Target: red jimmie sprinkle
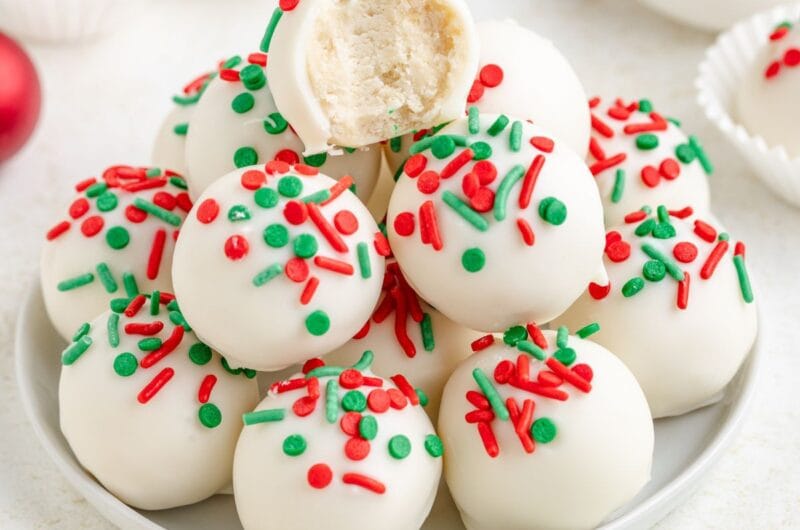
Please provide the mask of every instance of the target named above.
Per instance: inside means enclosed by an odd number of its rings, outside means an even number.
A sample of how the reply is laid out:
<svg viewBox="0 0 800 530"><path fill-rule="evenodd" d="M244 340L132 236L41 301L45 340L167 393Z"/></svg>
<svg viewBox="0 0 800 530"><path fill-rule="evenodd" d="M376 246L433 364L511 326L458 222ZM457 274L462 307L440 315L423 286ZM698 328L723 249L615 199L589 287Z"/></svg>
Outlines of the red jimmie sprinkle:
<svg viewBox="0 0 800 530"><path fill-rule="evenodd" d="M92 177L79 182L75 186L75 190L78 192L83 192L89 187L97 182L97 178Z"/></svg>
<svg viewBox="0 0 800 530"><path fill-rule="evenodd" d="M547 358L546 364L554 373L573 386L582 392L587 393L591 391L591 384L576 373L572 371L554 357Z"/></svg>
<svg viewBox="0 0 800 530"><path fill-rule="evenodd" d="M54 226L47 232L46 237L47 241L52 241L64 233L69 229L71 225L68 221L62 221Z"/></svg>
<svg viewBox="0 0 800 530"><path fill-rule="evenodd" d="M337 198L343 193L349 189L353 184L353 178L349 175L345 175L338 180L329 190L330 196L326 200L321 203L323 206L333 202Z"/></svg>
<svg viewBox="0 0 800 530"><path fill-rule="evenodd" d="M343 253L348 251L348 247L341 237L323 215L319 207L314 203L308 203L307 205L309 217L323 236L335 251Z"/></svg>
<svg viewBox="0 0 800 530"><path fill-rule="evenodd" d="M484 93L485 89L484 85L477 78L473 83L468 94L467 99L468 103L474 103L480 100Z"/></svg>
<svg viewBox="0 0 800 530"><path fill-rule="evenodd" d="M303 388L308 385L308 380L304 378L296 378L277 382L270 387L270 391L277 392L278 394ZM307 362L316 361L321 362L321 359L313 359ZM306 365L304 365L303 369L305 374ZM315 369L318 366L314 366Z"/></svg>
<svg viewBox="0 0 800 530"><path fill-rule="evenodd" d="M548 343L541 330L535 323L531 322L526 325L526 328L533 342L538 346L543 349L548 349Z"/></svg>
<svg viewBox="0 0 800 530"><path fill-rule="evenodd" d="M167 180L163 178L153 178L151 179L143 180L125 184L121 188L129 192L137 192L145 190L157 188L166 186Z"/></svg>
<svg viewBox="0 0 800 530"><path fill-rule="evenodd" d="M308 281L305 286L301 294L300 300L302 305L307 305L312 299L319 284L319 279L312 276Z"/></svg>
<svg viewBox="0 0 800 530"><path fill-rule="evenodd" d="M319 174L319 170L315 167L304 164L297 163L293 166L294 171L300 175L307 176L315 176Z"/></svg>
<svg viewBox="0 0 800 530"><path fill-rule="evenodd" d="M238 71L234 69L223 69L219 71L219 76L222 80L230 82L238 82L240 79L240 75Z"/></svg>
<svg viewBox="0 0 800 530"><path fill-rule="evenodd" d="M129 335L134 335L153 336L160 332L164 326L163 322L158 321L147 323L138 323L134 322L128 323L124 326L124 332Z"/></svg>
<svg viewBox="0 0 800 530"><path fill-rule="evenodd" d="M125 316L131 318L135 317L144 305L146 301L146 297L141 293L133 298L129 304L126 308L124 312Z"/></svg>
<svg viewBox="0 0 800 530"><path fill-rule="evenodd" d="M423 242L429 242L436 251L442 250L443 245L439 229L434 205L432 201L428 200L421 205L420 210L420 215L421 231L423 235Z"/></svg>
<svg viewBox="0 0 800 530"><path fill-rule="evenodd" d="M174 351L183 339L184 335L184 326L178 325L173 330L169 337L165 340L159 348L151 352L140 360L140 366L143 368L150 368L169 354Z"/></svg>
<svg viewBox="0 0 800 530"><path fill-rule="evenodd" d="M77 219L84 215L90 208L90 205L87 199L83 197L80 197L71 204L69 208L69 214L73 219Z"/></svg>
<svg viewBox="0 0 800 530"><path fill-rule="evenodd" d="M647 212L640 210L626 215L624 218L624 222L627 224L635 223L639 222L643 220L647 217Z"/></svg>
<svg viewBox="0 0 800 530"><path fill-rule="evenodd" d="M607 138L613 138L614 134L613 130L604 122L592 113L591 118L591 125L593 129L601 135Z"/></svg>
<svg viewBox="0 0 800 530"><path fill-rule="evenodd" d="M690 275L688 272L684 272L684 279L678 283L678 287L677 298L676 304L678 308L684 310L688 307L688 303L690 284Z"/></svg>
<svg viewBox="0 0 800 530"><path fill-rule="evenodd" d="M701 279L709 279L713 274L719 262L729 247L728 241L722 240L717 242L717 243L701 269L700 273Z"/></svg>
<svg viewBox="0 0 800 530"><path fill-rule="evenodd" d="M491 334L488 334L475 340L471 344L471 348L473 352L477 352L489 347L494 344L495 337Z"/></svg>
<svg viewBox="0 0 800 530"><path fill-rule="evenodd" d="M252 64L256 64L261 66L266 67L268 59L268 55L264 53L260 53L256 52L258 53L253 53L249 54L247 59L248 63Z"/></svg>
<svg viewBox="0 0 800 530"><path fill-rule="evenodd" d="M597 160L603 160L606 158L606 154L595 137L590 139L589 150L590 154Z"/></svg>
<svg viewBox="0 0 800 530"><path fill-rule="evenodd" d="M416 354L416 348L413 342L408 335L406 330L407 320L407 305L405 297L398 286L389 291L395 303L395 319L394 326L395 336L399 344L405 353L409 358L413 358ZM401 387L400 390L406 392Z"/></svg>
<svg viewBox="0 0 800 530"><path fill-rule="evenodd" d="M362 327L353 337L353 339L357 340L362 339L368 335L369 334L370 326L370 322L368 319L367 321Z"/></svg>
<svg viewBox="0 0 800 530"><path fill-rule="evenodd" d="M527 208L530 203L536 182L543 166L545 162L545 157L540 154L535 157L528 169L524 177L520 193L519 202L519 207L523 209Z"/></svg>
<svg viewBox="0 0 800 530"><path fill-rule="evenodd" d="M534 147L540 151L547 153L551 153L554 148L554 141L548 137L540 136L535 136L530 139L530 144Z"/></svg>
<svg viewBox="0 0 800 530"><path fill-rule="evenodd" d="M589 169L593 175L597 175L605 170L609 169L624 162L627 157L626 153L620 153L611 157L596 161L595 163L591 165Z"/></svg>
<svg viewBox="0 0 800 530"><path fill-rule="evenodd" d="M380 495L386 492L386 488L384 484L377 480L358 473L346 473L341 477L344 483L361 487Z"/></svg>
<svg viewBox="0 0 800 530"><path fill-rule="evenodd" d="M465 416L465 420L469 423L481 423L485 422L487 423L493 421L495 417L494 413L490 410L473 410L475 411L468 412Z"/></svg>
<svg viewBox="0 0 800 530"><path fill-rule="evenodd" d="M282 11L290 11L296 8L299 3L299 0L279 0L279 6Z"/></svg>
<svg viewBox="0 0 800 530"><path fill-rule="evenodd" d="M651 112L650 117L652 121L648 123L629 124L624 127L623 132L628 135L646 132L664 131L668 128L668 123L662 116L655 112Z"/></svg>
<svg viewBox="0 0 800 530"><path fill-rule="evenodd" d="M693 214L693 207L687 206L682 209L678 210L669 210L668 212L670 215L679 219L685 219L689 217Z"/></svg>
<svg viewBox="0 0 800 530"><path fill-rule="evenodd" d="M217 377L212 374L208 374L203 379L198 390L198 401L203 404L208 402L210 398L213 389L217 381Z"/></svg>
<svg viewBox="0 0 800 530"><path fill-rule="evenodd" d="M518 230L522 237L524 243L528 246L533 246L535 242L535 235L531 226L526 220L522 218L518 218L516 222Z"/></svg>
<svg viewBox="0 0 800 530"><path fill-rule="evenodd" d="M141 404L146 404L165 386L174 375L174 369L167 367L157 374L138 394L137 399Z"/></svg>
<svg viewBox="0 0 800 530"><path fill-rule="evenodd" d="M490 410L491 406L488 400L484 395L479 392L472 390L466 392L466 399L472 404L478 408L482 410Z"/></svg>
<svg viewBox="0 0 800 530"><path fill-rule="evenodd" d="M319 267L339 274L348 275L352 275L354 272L354 267L348 263L340 260L321 256L316 256L314 259L314 264Z"/></svg>
<svg viewBox="0 0 800 530"><path fill-rule="evenodd" d="M710 225L700 220L695 220L694 225L694 231L696 235L707 242L712 243L716 240L717 234L716 230Z"/></svg>
<svg viewBox="0 0 800 530"><path fill-rule="evenodd" d="M148 279L155 280L158 276L164 250L167 235L165 229L158 229L155 234L148 259L146 275Z"/></svg>
<svg viewBox="0 0 800 530"><path fill-rule="evenodd" d="M408 401L402 391L392 388L386 390L390 400L390 406L395 409L400 410L404 408L408 405Z"/></svg>
<svg viewBox="0 0 800 530"><path fill-rule="evenodd" d="M462 151L445 166L442 170L440 176L443 180L451 177L454 175L473 159L474 153L470 147Z"/></svg>
<svg viewBox="0 0 800 530"><path fill-rule="evenodd" d="M531 428L535 406L534 402L530 399L525 399L522 410L519 414L515 426L515 431L519 438L523 446L524 450L528 453L533 453L535 450L535 444L531 435ZM510 397L509 401L514 401Z"/></svg>
<svg viewBox="0 0 800 530"><path fill-rule="evenodd" d="M404 376L400 374L396 374L390 378L397 387L408 399L412 405L419 405L419 398L415 390Z"/></svg>
<svg viewBox="0 0 800 530"><path fill-rule="evenodd" d="M487 453L490 457L495 458L499 453L499 446L490 425L486 423L478 423L477 426L480 437Z"/></svg>
<svg viewBox="0 0 800 530"><path fill-rule="evenodd" d="M381 231L375 232L374 240L373 244L375 249L379 256L386 257L391 256L391 249L388 241Z"/></svg>

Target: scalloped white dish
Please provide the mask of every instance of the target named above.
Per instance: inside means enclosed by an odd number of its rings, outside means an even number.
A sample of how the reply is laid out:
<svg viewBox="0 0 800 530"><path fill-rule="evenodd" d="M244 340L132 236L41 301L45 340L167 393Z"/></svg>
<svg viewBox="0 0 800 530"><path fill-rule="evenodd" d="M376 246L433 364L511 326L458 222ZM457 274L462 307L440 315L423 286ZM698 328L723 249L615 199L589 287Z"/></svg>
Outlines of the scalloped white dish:
<svg viewBox="0 0 800 530"><path fill-rule="evenodd" d="M218 495L194 505L156 512L135 510L117 500L80 467L60 431L57 399L60 367L59 354L65 344L52 327L45 313L39 282L35 280L22 304L17 324L16 343L16 374L23 405L36 434L46 451L69 482L107 519L121 528L134 530L188 530L241 529L231 495ZM748 409L756 386L758 367L762 354L759 340L735 378L719 402L683 416L658 420L655 425L655 455L652 480L636 498L613 514L601 528L605 530L641 529L652 525L685 500L730 443L739 429ZM463 529L456 509L444 488L423 529Z"/></svg>

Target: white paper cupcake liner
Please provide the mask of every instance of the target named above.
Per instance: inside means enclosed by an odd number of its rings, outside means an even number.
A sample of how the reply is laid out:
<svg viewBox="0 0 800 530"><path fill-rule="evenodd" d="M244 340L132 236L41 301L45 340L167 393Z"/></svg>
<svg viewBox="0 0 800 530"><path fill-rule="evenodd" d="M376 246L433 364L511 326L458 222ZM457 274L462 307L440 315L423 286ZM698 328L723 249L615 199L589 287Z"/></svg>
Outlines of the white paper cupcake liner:
<svg viewBox="0 0 800 530"><path fill-rule="evenodd" d="M113 30L117 8L122 4L121 0L0 0L0 26L14 35L27 39L43 42L59 43L83 41Z"/></svg>
<svg viewBox="0 0 800 530"><path fill-rule="evenodd" d="M752 63L756 55L767 43L768 36L776 25L785 20L796 20L800 18L800 4L779 7L756 15L739 23L719 36L716 42L707 51L704 59L699 68L699 74L695 84L698 91L697 102L704 110L707 117L719 128L746 159L758 177L781 198L795 206L800 207L800 157L791 158L783 146L769 146L763 138L752 134L736 121L734 106L736 93L747 71L753 67Z"/></svg>

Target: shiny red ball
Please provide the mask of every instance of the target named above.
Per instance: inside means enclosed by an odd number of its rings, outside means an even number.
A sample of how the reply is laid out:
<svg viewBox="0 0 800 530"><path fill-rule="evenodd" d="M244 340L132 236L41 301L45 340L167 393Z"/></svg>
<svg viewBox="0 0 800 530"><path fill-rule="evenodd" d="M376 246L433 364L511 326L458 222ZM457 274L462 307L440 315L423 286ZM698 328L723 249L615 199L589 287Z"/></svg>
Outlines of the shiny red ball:
<svg viewBox="0 0 800 530"><path fill-rule="evenodd" d="M35 127L40 113L41 95L39 80L34 67L25 51L13 40L0 32L0 163L14 155L27 142Z"/></svg>

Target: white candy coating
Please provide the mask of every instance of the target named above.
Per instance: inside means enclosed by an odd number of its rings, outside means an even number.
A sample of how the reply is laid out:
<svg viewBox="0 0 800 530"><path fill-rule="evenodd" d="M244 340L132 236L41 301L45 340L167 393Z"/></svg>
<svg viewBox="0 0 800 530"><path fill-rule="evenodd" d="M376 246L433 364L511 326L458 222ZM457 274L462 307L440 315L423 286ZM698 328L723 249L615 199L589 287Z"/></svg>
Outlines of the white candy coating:
<svg viewBox="0 0 800 530"><path fill-rule="evenodd" d="M536 381L538 372L548 369L541 362L499 341L462 362L446 384L438 423L446 453L445 477L467 528L473 530L496 528L512 529L535 528L593 528L614 510L632 498L650 478L654 441L653 424L642 392L633 376L619 360L602 347L590 341L570 336L567 344L577 352L577 363L588 364L593 372L590 390L587 394L564 382L558 389L568 394L566 402L547 398L495 380L494 371L499 362L505 360L515 363L520 354L530 358L530 380ZM503 421L496 417L488 422L500 452L493 458L487 453L476 424L467 422L464 415L479 409L465 398L468 391L481 392L472 373L479 368L491 381L503 401L513 398L521 411L527 398L534 400L533 429L519 428L529 437L540 419L547 418L556 426L555 438L548 442L534 441L532 454L524 449L513 419ZM547 354L552 355L555 349L556 332L544 331L548 343Z"/></svg>
<svg viewBox="0 0 800 530"><path fill-rule="evenodd" d="M163 186L137 191L128 191L119 184L132 185L145 177L146 168L138 169L125 166L116 166L105 170L99 181L113 184L104 192L99 192L102 185L79 192L67 208L67 213L59 223L68 222L69 229L44 243L40 265L42 290L47 311L54 326L62 337L69 339L80 325L107 309L110 300L129 296L125 289L124 276L132 276L141 291L157 290L172 291L172 284L170 274L175 235L179 227L150 214L143 215L138 208L135 213L146 217L142 222L132 222L128 216L135 200L156 201L171 208L167 212L179 226L191 206L191 202L183 188L176 186L173 182L186 186L180 176L170 183L170 176L154 176ZM163 238L163 250L153 275L147 271L157 236ZM107 238L126 233L130 239L125 246L117 249L111 247ZM112 279L110 287L105 286L98 267L104 263ZM83 277L89 282L71 289L66 285L69 280ZM118 178L120 173L134 178ZM163 231L163 236L156 235Z"/></svg>
<svg viewBox="0 0 800 530"><path fill-rule="evenodd" d="M241 414L251 409L258 400L258 391L254 375L231 374L223 367L222 359L217 353L202 347L192 332L185 332L177 348L153 365L146 368L140 365L150 353L139 350L138 342L147 336L125 333L125 325L132 323L162 323L164 328L154 336L166 341L176 327L171 321L168 310L162 305L157 316L151 316L149 300L135 317L118 316L119 345L112 347L107 329L111 312L106 312L93 320L87 336L92 342L88 349L74 361L62 367L59 390L59 406L61 430L80 463L105 487L122 501L137 508L151 510L170 508L198 502L218 492L231 482L234 448L241 429ZM142 402L142 391L166 369L174 374L148 401ZM205 406L199 400L201 384L209 376L216 379ZM221 422L212 427L201 422L202 413L214 420L215 412L221 413ZM135 372L119 376L116 369L125 366ZM205 363L197 364L190 359L191 350ZM133 364L125 365L121 360L127 358Z"/></svg>
<svg viewBox="0 0 800 530"><path fill-rule="evenodd" d="M187 178L192 196L197 197L214 181L239 167L264 163L276 157L290 163L299 161L319 168L321 172L336 179L349 175L353 177L357 196L365 200L370 196L380 171L381 151L379 146L369 146L353 150L338 149L336 153L323 153L303 158L303 144L278 111L267 83L252 81L230 80L217 76L208 85L193 112L185 144L186 163L191 176ZM227 71L245 72L257 79L267 74L267 69L259 64L262 54L252 54ZM249 106L242 103L253 97Z"/></svg>
<svg viewBox="0 0 800 530"><path fill-rule="evenodd" d="M670 208L681 208L687 205L707 210L710 199L706 173L710 174L712 169L710 165L705 169L701 160L702 148L696 137L689 137L674 123L668 120L668 116L655 109L655 114L648 108L649 102L645 102L645 111L635 110L639 102L625 103L626 109L612 99L603 102L596 98L596 105L591 109L596 122L591 135L593 144L588 160L596 179L603 203L606 225L613 226L622 223L625 215L648 204L663 204ZM608 159L624 154L624 162L611 164L606 169L597 159L601 152ZM645 135L657 138L657 146L650 148L637 147L637 141ZM640 124L651 124L654 130L636 132ZM612 134L609 138L606 125Z"/></svg>
<svg viewBox="0 0 800 530"><path fill-rule="evenodd" d="M201 338L225 354L233 365L265 370L277 370L296 362L326 353L348 341L368 318L380 293L385 259L378 255L373 244L378 229L365 206L346 189L327 204L312 206L332 229L341 246L334 248L310 216L299 225L291 224L285 216L286 204L298 206L312 194L346 186L322 174L304 175L314 168L272 163L269 176L258 166L236 170L213 183L198 199L197 206L189 216L177 245L173 269L175 290L187 319ZM347 209L357 225L356 231L348 235L335 228L341 218L336 216ZM320 264L323 259L335 260L348 269L349 273L334 272ZM291 201L283 185L301 183L303 190ZM241 182L254 175L261 179L248 189ZM209 221L208 213L215 208L218 213ZM366 268L362 268L359 252L363 252ZM301 250L305 239L307 253ZM303 292L314 293L305 299Z"/></svg>
<svg viewBox="0 0 800 530"><path fill-rule="evenodd" d="M736 111L739 120L750 133L762 137L771 146L784 146L790 157L800 156L800 104L796 98L800 87L800 31L796 23L783 37L770 40L756 56L751 66L747 69L736 96ZM778 71L768 77L766 73L769 67Z"/></svg>
<svg viewBox="0 0 800 530"><path fill-rule="evenodd" d="M377 420L377 434L367 442L357 434L353 436L343 431L343 398L349 390L339 387L336 396L336 416L333 423L326 418L326 389L337 377L318 377L320 394L311 413L301 418L293 410L294 403L308 395L307 387L278 394L272 392L256 407L256 411L267 409L285 409L284 420L245 426L236 448L234 467L234 493L240 520L246 530L281 528L329 528L333 530L358 530L362 529L401 530L420 527L431 509L441 474L442 460L428 453L425 443L435 436L433 426L419 405L406 404L402 410L391 408L379 414L368 408L361 415ZM322 488L311 487L308 478L309 469L318 464L328 465L332 480ZM382 494L361 486L344 483L345 474L360 474L380 482L386 488ZM410 444L410 452L405 458L395 458L389 454L389 441L397 435L406 436ZM369 445L368 455L359 461L347 456L344 446L354 438ZM287 455L283 449L286 438L293 435L301 435L306 443L303 453L295 456ZM381 379L383 391L399 392L391 381ZM376 387L361 386L354 391L369 395ZM370 371L364 370L362 375L375 377Z"/></svg>
<svg viewBox="0 0 800 530"><path fill-rule="evenodd" d="M614 228L630 247L630 257L620 263L605 257L611 288L607 297L597 300L588 292L553 323L575 326L588 321L598 321L602 330L591 338L609 349L627 365L641 384L655 418L683 414L719 398L718 394L731 380L754 343L757 330L757 315L754 303L747 303L740 288L733 257L735 245L733 239L709 279L703 279L701 272L717 242L708 242L694 233L694 222L699 219L722 231L717 221L710 214L701 214L682 220L672 217L671 222L677 235L669 240L635 236L634 232L640 222ZM641 291L630 297L623 296L622 287L634 277L643 278L643 264L652 259L641 249L644 243L651 245L678 265L682 271L689 274L688 304L684 310L678 307L678 282L668 274L658 282L645 280ZM697 257L688 264L675 259L674 248L678 242L688 242L697 249Z"/></svg>
<svg viewBox="0 0 800 530"><path fill-rule="evenodd" d="M469 134L467 117L457 120L426 141L447 143L447 135L454 135L460 143L466 135L466 143L483 153L477 142L488 144L493 152L487 161L470 161L449 178L436 176L452 161L468 150L457 146L452 154L443 159L435 158L435 145L421 153L427 160L424 173L414 178L408 175L410 160L397 183L389 205L387 229L393 251L409 281L425 300L451 319L475 330L497 331L519 322L547 322L565 310L593 278L603 282L602 252L603 244L602 210L596 187L583 161L569 149L549 143L548 133L536 126L523 122L508 123L502 131L493 136L486 132L503 118L483 113L479 118L479 133ZM470 202L462 188L464 178L470 179L474 169L488 165L496 167L496 178L482 187L481 193L497 194L502 186L508 191L506 200L495 198L493 210L481 214L474 213L483 224L483 231L463 218L444 200ZM426 203L434 210L441 242L440 250L422 241L420 214ZM524 175L540 155L544 160L527 208L520 208L520 201L527 179ZM563 206L567 215L546 223L542 216L548 205L554 205L550 213ZM485 256L485 265L474 273L467 270L466 262L470 256L479 258ZM527 244L519 227L526 222L534 234L533 245ZM510 146L512 129L520 132L520 148L515 153ZM397 228L413 216L411 234L401 235ZM429 181L440 183L430 195L419 190ZM520 178L509 186L501 184L515 171ZM553 151L548 153L529 143L533 138Z"/></svg>
<svg viewBox="0 0 800 530"><path fill-rule="evenodd" d="M153 165L173 169L183 175L188 173L185 160L185 154L186 134L177 132L182 130L182 126L190 121L194 110L194 105L181 106L177 104L166 116L157 134L151 157Z"/></svg>

